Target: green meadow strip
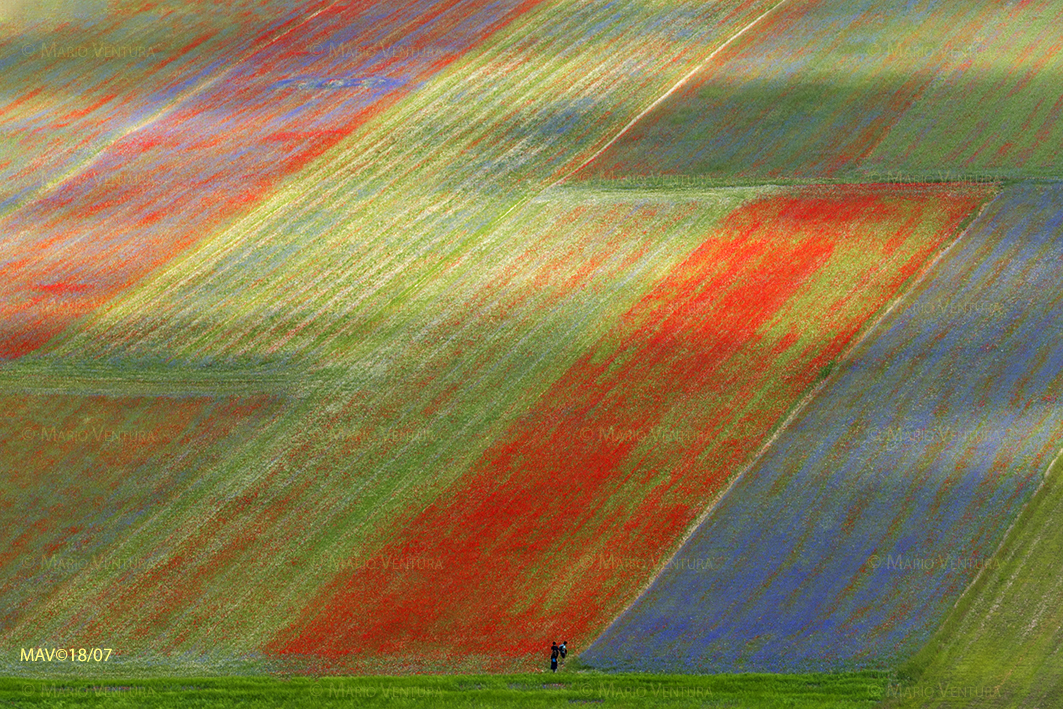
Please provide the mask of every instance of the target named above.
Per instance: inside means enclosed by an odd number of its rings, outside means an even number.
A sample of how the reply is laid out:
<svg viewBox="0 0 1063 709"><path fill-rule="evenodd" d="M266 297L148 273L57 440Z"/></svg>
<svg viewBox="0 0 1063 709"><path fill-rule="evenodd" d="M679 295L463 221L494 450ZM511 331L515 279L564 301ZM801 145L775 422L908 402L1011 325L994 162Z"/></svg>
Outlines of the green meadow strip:
<svg viewBox="0 0 1063 709"><path fill-rule="evenodd" d="M93 363L87 365L50 361L43 363L34 361L32 356L0 368L0 392L8 394L50 394L76 396L226 396L264 393L287 397L304 397L315 387L315 382L282 366L262 367L203 367L198 369L166 367L158 365L142 367Z"/></svg>
<svg viewBox="0 0 1063 709"><path fill-rule="evenodd" d="M173 676L150 679L122 677L89 680L72 678L0 680L0 702L26 706L48 706L213 707L257 706L286 707L351 706L366 707L507 707L533 709L561 706L624 707L706 707L722 709L870 709L884 693L889 681L888 674L869 672L849 674L672 676L668 675L610 675L565 672L537 674L388 677L249 677Z"/></svg>

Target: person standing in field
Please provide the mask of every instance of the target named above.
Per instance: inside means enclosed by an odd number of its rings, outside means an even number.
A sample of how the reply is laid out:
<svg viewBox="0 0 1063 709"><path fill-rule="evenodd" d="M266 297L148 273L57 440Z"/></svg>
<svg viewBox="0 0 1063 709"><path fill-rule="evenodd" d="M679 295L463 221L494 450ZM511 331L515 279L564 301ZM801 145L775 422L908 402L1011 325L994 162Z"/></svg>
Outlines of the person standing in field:
<svg viewBox="0 0 1063 709"><path fill-rule="evenodd" d="M567 655L567 640L564 640L559 647L560 662L562 669Z"/></svg>
<svg viewBox="0 0 1063 709"><path fill-rule="evenodd" d="M559 654L560 654L560 650L555 640L551 648L551 671L555 672L557 671Z"/></svg>

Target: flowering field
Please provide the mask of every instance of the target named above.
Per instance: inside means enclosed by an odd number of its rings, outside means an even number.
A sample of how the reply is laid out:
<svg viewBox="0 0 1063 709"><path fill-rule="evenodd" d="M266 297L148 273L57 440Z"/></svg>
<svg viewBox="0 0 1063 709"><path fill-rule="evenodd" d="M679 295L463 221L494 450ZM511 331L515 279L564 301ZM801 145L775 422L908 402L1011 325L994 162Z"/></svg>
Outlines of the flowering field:
<svg viewBox="0 0 1063 709"><path fill-rule="evenodd" d="M85 335L53 348L61 356L176 360L190 362L308 357L325 363L346 362L371 319L403 305L396 297L430 275L450 269L508 213L574 168L728 35L757 15L763 2L648 4L633 0L608 6L560 1L532 10L331 151L289 181L259 208L195 250L92 321ZM644 44L647 35L658 38L652 48Z"/></svg>
<svg viewBox="0 0 1063 709"><path fill-rule="evenodd" d="M1009 534L1008 540L996 555L1000 563L986 570L948 617L940 630L915 659L919 682L887 692L890 707L1054 706L1063 685L1063 668L1055 661L1063 620L1060 616L1060 548L1058 527L1063 511L1063 488L1057 463Z"/></svg>
<svg viewBox="0 0 1063 709"><path fill-rule="evenodd" d="M125 553L139 557L157 554L158 538L168 539L166 557L150 569L76 576L45 608L28 610L13 637L107 638L133 650L307 653L331 661L437 662L455 649L449 633L489 633L475 661L527 663L546 628L569 629L573 638L590 639L652 577L656 561L718 490L877 310L940 248L985 196L983 192L930 188L804 190L782 195L727 190L703 195L562 190L531 203L468 253L460 266L437 274L426 297L383 319L348 351L347 375L321 368L277 422L245 444L246 453L201 470L201 480L123 540ZM427 605L413 626L403 604L423 601L443 583L447 607ZM547 605L532 601L556 586L569 589ZM350 653L368 643L376 650L353 659ZM355 603L350 588L370 584ZM555 538L553 525L573 530ZM477 605L494 596L489 613ZM86 598L98 611L85 617Z"/></svg>
<svg viewBox="0 0 1063 709"><path fill-rule="evenodd" d="M1063 296L1057 268L1063 249L1060 227L1060 188L1023 186L1004 190L902 305L888 315L816 398L718 504L643 597L609 627L582 659L597 665L659 671L795 671L890 666L909 657L925 643L978 571L998 572L1005 560L995 555L1004 533L1055 457L1063 431L1063 344L1056 335L1063 324ZM1058 584L1059 572L1036 566L1021 572L1041 583ZM972 617L965 624L986 633L985 616ZM1032 597L1008 596L1012 605L1033 602ZM710 560L712 565L692 566L689 560ZM1058 630L1043 626L1046 641Z"/></svg>
<svg viewBox="0 0 1063 709"><path fill-rule="evenodd" d="M889 706L919 707L1050 706L1058 705L1063 684L1063 666L1056 659L1059 653L1063 602L1059 522L1063 517L1063 485L1060 481L1061 465L1057 460L993 557L995 561L967 591L932 638L907 667L920 681L893 691ZM1063 220L1063 190L1055 187L1010 202L1002 224L1012 238L1025 238L1040 231L1040 240L1056 239ZM1047 340L1051 316L1058 318L1061 307L1058 287L1044 294L1038 284L1032 282L1029 297L1035 313L1042 316ZM1056 410L1062 397L1050 393L1040 405ZM1056 271L1056 263L1047 263L1048 270ZM1052 366L1040 360L1038 366Z"/></svg>
<svg viewBox="0 0 1063 709"><path fill-rule="evenodd" d="M761 442L865 323L949 236L978 203L977 194L939 190L873 190L851 189L763 198L737 210L610 327L473 463L472 469L348 573L340 574L274 647L284 653L344 656L370 646L375 653L429 657L454 653L455 638L477 637L476 652L499 660L535 654L554 634L588 640L628 603L715 492L755 453Z"/></svg>
<svg viewBox="0 0 1063 709"><path fill-rule="evenodd" d="M84 111L87 120L110 122L112 139L84 159L56 185L0 219L0 232L11 235L2 246L5 274L0 297L0 357L16 357L35 348L199 239L212 235L234 217L270 194L285 176L295 172L527 8L535 1L478 2L451 0L425 0L408 7L382 2L360 5L316 3L263 34L249 47L234 41L197 77L188 67L169 79L187 84L186 89L158 80L169 101L156 100L156 112L134 118L112 93ZM40 80L39 64L62 75L80 67L70 80L80 85L99 76L105 85L124 74L101 56L56 57L42 49L15 67L29 67ZM99 40L95 29L61 32L59 41L77 49ZM130 116L133 125L120 131L121 120L110 121L99 114L107 110ZM125 23L138 28L146 19L134 13Z"/></svg>
<svg viewBox="0 0 1063 709"><path fill-rule="evenodd" d="M153 520L152 528L125 542L131 553L150 554L159 537L184 540L172 553L173 565L164 577L85 576L73 583L66 613L77 613L87 592L114 611L99 617L101 633L158 649L162 632L193 632L226 648L255 648L255 635L284 626L304 610L308 597L358 561L367 537L387 537L421 499L433 500L504 429L583 352L591 341L690 252L721 218L750 194L733 193L709 198L672 200L652 195L599 196L584 204L573 196L538 202L466 256L465 267L440 276L435 290L447 299L402 310L403 319L377 321L382 332L366 339L362 362L353 361L347 380L309 381L306 401L293 401L277 426L258 435L254 456L220 461L198 472L203 480ZM198 607L221 618L207 626L176 600L158 595L156 589L190 577L199 578ZM417 338L404 337L387 368L379 366L380 343L395 333L420 332ZM222 549L233 540L244 540L240 555L225 563L202 549ZM148 612L176 614L163 628L151 628L144 620ZM259 589L253 596L233 597L232 587ZM40 620L28 615L24 627L35 634ZM264 583L265 578L284 578L279 587Z"/></svg>
<svg viewBox="0 0 1063 709"><path fill-rule="evenodd" d="M745 35L706 65L694 78L652 111L582 173L587 178L701 174L729 184L762 179L833 179L845 181L920 180L955 180L970 177L1057 177L1063 165L1056 147L1063 138L1062 101L1055 86L1063 67L1063 40L1055 29L1063 19L1063 1L1050 0L1010 3L921 0L900 6L887 0L844 1L798 0L780 5L755 31Z"/></svg>
<svg viewBox="0 0 1063 709"><path fill-rule="evenodd" d="M5 414L0 435L0 595L0 632L9 632L28 609L45 607L77 573L91 576L104 570L119 576L151 567L160 551L132 557L121 550L121 538L173 500L188 483L191 470L216 463L208 449L224 446L234 453L255 428L263 426L277 409L277 400L266 396L212 398L203 396L171 397L32 395L24 394L0 396ZM157 540L164 550L166 540Z"/></svg>
<svg viewBox="0 0 1063 709"><path fill-rule="evenodd" d="M134 0L16 0L0 5L0 63L5 91L0 108L0 210L5 213L37 196L47 186L68 175L122 137L174 103L201 83L260 49L320 2L295 3L257 0L236 0L222 4L194 1L145 4Z"/></svg>
<svg viewBox="0 0 1063 709"><path fill-rule="evenodd" d="M0 378L0 560L0 630L9 644L117 647L121 666L328 672L501 671L537 669L551 640L565 638L594 666L662 672L807 671L898 666L931 638L954 666L924 654L925 682L966 676L1003 636L1013 647L1013 696L1049 701L1059 673L1035 666L1059 640L1051 609L1028 598L1055 597L1058 574L1044 569L1055 491L1039 485L1060 438L1060 189L1033 183L972 186L967 177L1052 177L1057 169L1060 0L979 3L794 0L616 0L435 0L229 4L214 15L197 4L107 2L106 22L56 16L52 0L25 4L14 25L0 27L6 91L0 106L0 152ZM949 610L980 571L964 602L990 619L980 627ZM995 554L1006 528L1034 497L1004 552Z"/></svg>
<svg viewBox="0 0 1063 709"><path fill-rule="evenodd" d="M166 561L126 576L109 567L73 577L64 593L20 618L18 634L118 638L143 651L208 646L219 652L252 651L303 610L307 598L356 556L370 532L386 535L403 520L389 515L433 497L487 447L494 427L509 425L601 328L672 268L720 218L747 196L734 191L698 204L627 204L587 210L538 204L500 219L551 182L564 167L596 147L731 31L749 22L759 3L650 5L634 2L608 6L564 3L526 14L420 89L366 124L363 131L286 183L279 195L200 248L191 250L80 334L78 329L4 369L5 382L57 368L77 372L82 388L106 390L148 376L171 382L175 392L218 369L235 377L265 359L267 374L283 377L299 392L275 425L262 426L235 448L223 441L208 447L179 496L122 539L124 554L151 559L166 538ZM102 612L88 624L83 600L91 595ZM647 32L660 34L651 53L643 44ZM579 225L586 242L573 244L570 227ZM281 587L263 581L285 578Z"/></svg>

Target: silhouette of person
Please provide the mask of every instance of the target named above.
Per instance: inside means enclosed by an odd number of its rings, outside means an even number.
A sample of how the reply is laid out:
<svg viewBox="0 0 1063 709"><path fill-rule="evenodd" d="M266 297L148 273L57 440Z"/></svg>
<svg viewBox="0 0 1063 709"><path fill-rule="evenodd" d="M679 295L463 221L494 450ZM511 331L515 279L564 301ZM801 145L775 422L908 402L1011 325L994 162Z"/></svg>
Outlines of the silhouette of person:
<svg viewBox="0 0 1063 709"><path fill-rule="evenodd" d="M557 671L559 654L560 654L560 649L555 641L553 641L551 649L551 671L555 672Z"/></svg>

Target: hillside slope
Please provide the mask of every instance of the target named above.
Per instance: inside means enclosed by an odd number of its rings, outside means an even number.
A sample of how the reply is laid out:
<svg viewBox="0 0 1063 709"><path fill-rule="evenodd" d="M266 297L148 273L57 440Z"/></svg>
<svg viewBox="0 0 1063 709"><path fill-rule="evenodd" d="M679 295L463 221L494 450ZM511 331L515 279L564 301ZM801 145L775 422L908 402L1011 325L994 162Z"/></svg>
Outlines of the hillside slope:
<svg viewBox="0 0 1063 709"><path fill-rule="evenodd" d="M1059 404L1063 348L1056 334L1063 323L1063 293L1054 268L1063 252L1059 187L1016 186L999 195L913 293L880 323L818 396L714 509L644 595L601 636L583 658L597 666L692 672L749 671L779 672L896 666L923 646L980 569L1000 563L993 555L1007 527L1040 482L1063 434L1063 409Z"/></svg>

